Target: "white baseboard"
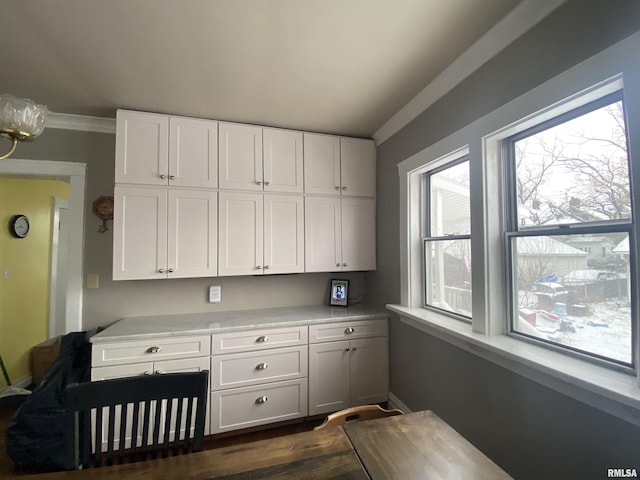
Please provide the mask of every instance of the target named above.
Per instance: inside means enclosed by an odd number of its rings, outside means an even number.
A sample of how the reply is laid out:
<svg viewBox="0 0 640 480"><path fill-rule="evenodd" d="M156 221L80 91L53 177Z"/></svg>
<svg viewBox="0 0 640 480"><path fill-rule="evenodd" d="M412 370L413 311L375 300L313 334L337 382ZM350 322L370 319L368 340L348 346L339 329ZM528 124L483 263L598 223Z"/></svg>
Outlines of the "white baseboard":
<svg viewBox="0 0 640 480"><path fill-rule="evenodd" d="M392 393L390 391L389 395L388 406L391 408L397 408L401 410L405 413L410 413L413 411L397 397Z"/></svg>

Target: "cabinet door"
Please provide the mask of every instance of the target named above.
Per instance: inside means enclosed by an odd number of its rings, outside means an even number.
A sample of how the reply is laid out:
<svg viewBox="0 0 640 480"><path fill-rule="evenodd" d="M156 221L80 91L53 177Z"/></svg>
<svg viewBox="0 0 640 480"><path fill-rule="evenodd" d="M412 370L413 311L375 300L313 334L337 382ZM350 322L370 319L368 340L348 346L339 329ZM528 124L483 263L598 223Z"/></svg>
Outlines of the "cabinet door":
<svg viewBox="0 0 640 480"><path fill-rule="evenodd" d="M164 115L122 110L118 110L116 118L116 146L115 169L115 182L154 185L168 185L168 174L169 117Z"/></svg>
<svg viewBox="0 0 640 480"><path fill-rule="evenodd" d="M351 340L350 362L351 406L361 405L382 402L388 399L389 380L388 365L388 337L376 337L374 338Z"/></svg>
<svg viewBox="0 0 640 480"><path fill-rule="evenodd" d="M169 185L178 186L217 188L218 184L218 123L213 121L179 117L170 117L169 146Z"/></svg>
<svg viewBox="0 0 640 480"><path fill-rule="evenodd" d="M167 189L162 187L150 187L116 186L114 191L113 274L113 280L166 278L167 260Z"/></svg>
<svg viewBox="0 0 640 480"><path fill-rule="evenodd" d="M304 133L304 175L305 193L317 194L340 195L340 141L339 137L334 136Z"/></svg>
<svg viewBox="0 0 640 480"><path fill-rule="evenodd" d="M309 415L313 415L331 412L350 407L350 343L346 341L323 343L309 345Z"/></svg>
<svg viewBox="0 0 640 480"><path fill-rule="evenodd" d="M342 265L344 271L376 270L376 238L375 215L375 200L368 198L342 198Z"/></svg>
<svg viewBox="0 0 640 480"><path fill-rule="evenodd" d="M375 143L371 140L341 137L340 141L341 157L341 186L343 195L366 196L374 197L375 193L375 183L376 179L375 164Z"/></svg>
<svg viewBox="0 0 640 480"><path fill-rule="evenodd" d="M264 191L274 192L297 193L303 193L303 137L302 132L264 128L263 133L263 169Z"/></svg>
<svg viewBox="0 0 640 480"><path fill-rule="evenodd" d="M270 195L264 194L264 274L273 274L304 272L304 202L302 196L288 195Z"/></svg>
<svg viewBox="0 0 640 480"><path fill-rule="evenodd" d="M341 258L342 260L341 215L340 198L330 197L305 197L305 272L338 271L342 269Z"/></svg>
<svg viewBox="0 0 640 480"><path fill-rule="evenodd" d="M239 275L255 275L263 272L263 194L242 193L219 192L219 255L218 268L220 276Z"/></svg>
<svg viewBox="0 0 640 480"><path fill-rule="evenodd" d="M212 277L217 275L217 193L208 191L198 190L175 189L171 188L169 192L168 241L168 278Z"/></svg>
<svg viewBox="0 0 640 480"><path fill-rule="evenodd" d="M219 122L219 188L262 191L263 172L262 168L262 128L253 126Z"/></svg>

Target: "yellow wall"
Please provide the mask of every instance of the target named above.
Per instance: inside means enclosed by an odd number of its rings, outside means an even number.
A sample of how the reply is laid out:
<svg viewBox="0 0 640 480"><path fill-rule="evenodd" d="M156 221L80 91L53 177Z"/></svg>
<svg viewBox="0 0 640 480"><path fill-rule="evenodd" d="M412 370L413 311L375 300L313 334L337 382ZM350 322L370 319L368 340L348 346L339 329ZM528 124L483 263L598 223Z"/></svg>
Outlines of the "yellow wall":
<svg viewBox="0 0 640 480"><path fill-rule="evenodd" d="M70 186L64 181L22 178L0 177L0 351L12 382L16 382L31 373L30 358L31 347L47 339L48 331L51 222L53 207L53 197L68 199ZM8 228L11 217L15 214L25 214L29 219L31 228L28 236L22 240L11 236ZM4 387L5 381L0 375L0 388ZM8 271L8 279L4 273Z"/></svg>

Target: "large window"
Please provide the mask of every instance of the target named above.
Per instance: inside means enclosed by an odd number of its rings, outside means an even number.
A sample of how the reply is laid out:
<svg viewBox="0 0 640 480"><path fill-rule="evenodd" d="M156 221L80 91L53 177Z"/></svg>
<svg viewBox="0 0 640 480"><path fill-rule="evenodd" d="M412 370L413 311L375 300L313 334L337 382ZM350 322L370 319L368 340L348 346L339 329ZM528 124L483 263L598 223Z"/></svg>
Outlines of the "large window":
<svg viewBox="0 0 640 480"><path fill-rule="evenodd" d="M471 266L469 162L467 157L454 161L424 174L425 209L423 246L424 262L425 306L437 309L467 319L471 318Z"/></svg>
<svg viewBox="0 0 640 480"><path fill-rule="evenodd" d="M630 294L634 283L632 261L629 249L633 215L631 199L631 188L624 108L621 92L616 92L519 133L505 140L508 173L507 188L507 239L512 313L510 329L513 333L594 358L628 367L634 367L634 307Z"/></svg>

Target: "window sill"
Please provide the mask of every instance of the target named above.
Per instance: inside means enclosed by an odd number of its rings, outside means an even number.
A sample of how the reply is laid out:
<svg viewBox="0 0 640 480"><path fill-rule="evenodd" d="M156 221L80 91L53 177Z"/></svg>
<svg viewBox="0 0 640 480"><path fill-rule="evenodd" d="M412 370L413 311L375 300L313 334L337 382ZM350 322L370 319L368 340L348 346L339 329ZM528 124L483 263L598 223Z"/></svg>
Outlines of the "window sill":
<svg viewBox="0 0 640 480"><path fill-rule="evenodd" d="M527 378L640 427L640 388L637 377L600 366L503 335L490 336L473 332L470 325L426 309L406 307L399 305L387 305L387 309L398 314L402 322Z"/></svg>

